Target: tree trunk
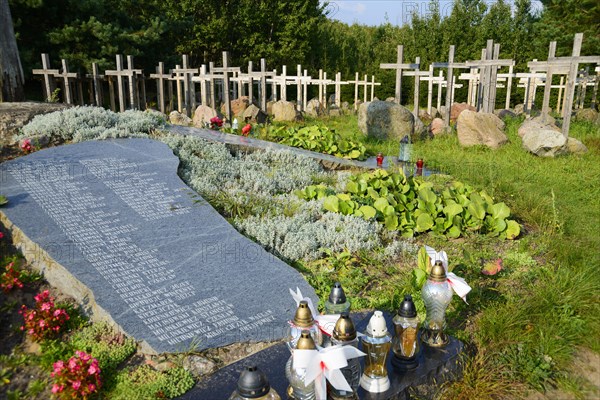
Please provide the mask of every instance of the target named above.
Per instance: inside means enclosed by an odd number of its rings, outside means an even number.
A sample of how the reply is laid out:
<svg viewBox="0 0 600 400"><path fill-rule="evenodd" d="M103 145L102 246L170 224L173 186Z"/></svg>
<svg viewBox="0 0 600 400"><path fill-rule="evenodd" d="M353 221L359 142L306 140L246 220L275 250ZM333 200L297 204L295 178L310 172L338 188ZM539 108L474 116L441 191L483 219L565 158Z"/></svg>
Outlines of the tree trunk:
<svg viewBox="0 0 600 400"><path fill-rule="evenodd" d="M0 102L12 102L24 100L24 78L16 41L8 0L0 0Z"/></svg>

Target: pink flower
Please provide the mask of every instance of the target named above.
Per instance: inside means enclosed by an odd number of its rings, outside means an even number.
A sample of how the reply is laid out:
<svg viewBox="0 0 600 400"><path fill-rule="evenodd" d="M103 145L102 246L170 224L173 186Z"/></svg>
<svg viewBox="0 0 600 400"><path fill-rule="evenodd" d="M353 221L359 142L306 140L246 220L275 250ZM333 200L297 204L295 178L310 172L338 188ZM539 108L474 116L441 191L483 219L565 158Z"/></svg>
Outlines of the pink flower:
<svg viewBox="0 0 600 400"><path fill-rule="evenodd" d="M46 302L42 304L41 309L43 311L49 311L51 309L52 305L51 303L47 302Z"/></svg>
<svg viewBox="0 0 600 400"><path fill-rule="evenodd" d="M93 364L88 368L88 374L91 375L97 374L99 371L99 369L97 365Z"/></svg>
<svg viewBox="0 0 600 400"><path fill-rule="evenodd" d="M52 388L52 393L58 393L63 391L64 387L63 385L55 384L54 384Z"/></svg>
<svg viewBox="0 0 600 400"><path fill-rule="evenodd" d="M91 383L89 385L88 383L88 388L90 392L94 392L96 389L96 385Z"/></svg>
<svg viewBox="0 0 600 400"><path fill-rule="evenodd" d="M4 237L4 235L1 231L0 233L0 239L3 239Z"/></svg>
<svg viewBox="0 0 600 400"><path fill-rule="evenodd" d="M68 365L69 369L74 370L78 370L80 367L76 358L73 357L69 360Z"/></svg>
<svg viewBox="0 0 600 400"><path fill-rule="evenodd" d="M40 320L39 322L39 326L42 328L44 328L46 325L46 321L44 320Z"/></svg>
<svg viewBox="0 0 600 400"><path fill-rule="evenodd" d="M81 386L81 381L74 381L72 384L73 389L78 390Z"/></svg>
<svg viewBox="0 0 600 400"><path fill-rule="evenodd" d="M54 372L60 372L64 367L64 361L60 360L54 363L53 362L53 366Z"/></svg>

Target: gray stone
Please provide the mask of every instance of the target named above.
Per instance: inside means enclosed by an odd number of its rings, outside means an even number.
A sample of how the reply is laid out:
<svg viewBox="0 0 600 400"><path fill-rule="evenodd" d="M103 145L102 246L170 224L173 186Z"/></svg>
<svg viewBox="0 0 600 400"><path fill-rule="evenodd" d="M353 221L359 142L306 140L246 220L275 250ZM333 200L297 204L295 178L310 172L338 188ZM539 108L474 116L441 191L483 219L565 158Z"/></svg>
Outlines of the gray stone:
<svg viewBox="0 0 600 400"><path fill-rule="evenodd" d="M295 121L297 118L297 113L296 106L292 102L280 100L274 103L272 107L273 111L274 119L276 121Z"/></svg>
<svg viewBox="0 0 600 400"><path fill-rule="evenodd" d="M565 154L568 152L567 141L560 131L546 129L530 130L522 137L522 145L524 149L540 157L553 157L559 155Z"/></svg>
<svg viewBox="0 0 600 400"><path fill-rule="evenodd" d="M580 155L584 154L588 152L588 148L580 141L579 140L572 137L569 137L567 141L567 146L569 153L573 154Z"/></svg>
<svg viewBox="0 0 600 400"><path fill-rule="evenodd" d="M390 102L394 103L395 101L395 97L389 97L385 99L386 102Z"/></svg>
<svg viewBox="0 0 600 400"><path fill-rule="evenodd" d="M177 125L188 126L192 124L192 119L183 113L177 112L179 111L173 110L169 115L169 122L172 124Z"/></svg>
<svg viewBox="0 0 600 400"><path fill-rule="evenodd" d="M511 110L505 109L498 109L500 110L495 110L495 115L497 115L500 119L504 120L506 118L514 118L518 116L513 112Z"/></svg>
<svg viewBox="0 0 600 400"><path fill-rule="evenodd" d="M520 115L524 114L524 104L519 104L514 107L514 112L516 115Z"/></svg>
<svg viewBox="0 0 600 400"><path fill-rule="evenodd" d="M262 123L267 123L267 116L260 108L253 104L251 104L244 112L242 117L245 122Z"/></svg>
<svg viewBox="0 0 600 400"><path fill-rule="evenodd" d="M218 114L216 110L208 106L204 105L199 105L196 109L194 113L193 120L193 126L201 128L208 126L210 123L211 118L218 116ZM187 126L184 124L176 124L181 125Z"/></svg>
<svg viewBox="0 0 600 400"><path fill-rule="evenodd" d="M599 117L599 113L595 110L590 108L585 108L577 111L575 118L578 121L583 121L595 123Z"/></svg>
<svg viewBox="0 0 600 400"><path fill-rule="evenodd" d="M275 103L275 101L268 101L266 106L267 112L267 114L272 116L273 114L273 106Z"/></svg>
<svg viewBox="0 0 600 400"><path fill-rule="evenodd" d="M493 149L497 149L502 145L508 142L508 139L504 132L505 123L492 113L477 113L476 111L464 110L460 114L457 121L457 134L460 145L466 147L476 145L484 145Z"/></svg>
<svg viewBox="0 0 600 400"><path fill-rule="evenodd" d="M60 110L70 107L70 105L59 103L46 103L26 102L12 103L6 102L0 103L0 146L12 145L17 144L13 137L18 134L20 129L30 121L37 115L41 115Z"/></svg>
<svg viewBox="0 0 600 400"><path fill-rule="evenodd" d="M381 139L400 139L406 135L410 135L414 133L415 121L413 114L403 106L390 102L374 101L361 104L358 114L358 123L359 129L370 137Z"/></svg>
<svg viewBox="0 0 600 400"><path fill-rule="evenodd" d="M328 110L328 115L331 117L337 117L342 115L342 110L334 105L331 105Z"/></svg>
<svg viewBox="0 0 600 400"><path fill-rule="evenodd" d="M194 377L199 378L211 374L217 370L217 366L215 362L207 358L197 355L191 355L184 358L182 365L185 369L189 371Z"/></svg>
<svg viewBox="0 0 600 400"><path fill-rule="evenodd" d="M148 139L119 139L103 141L92 141L47 149L0 164L3 194L9 198L9 204L0 209L0 219L7 227L28 261L43 274L50 284L79 301L94 320L106 319L141 342L143 351L161 353L187 350L193 342L198 344L198 350L246 341L269 341L283 339L287 322L294 313L295 304L287 289L299 287L303 294L317 301L314 291L298 272L239 233L205 201L182 182L177 175L179 160L166 144Z"/></svg>
<svg viewBox="0 0 600 400"><path fill-rule="evenodd" d="M344 112L349 111L350 107L348 102L346 101L345 101L341 103L341 108Z"/></svg>
<svg viewBox="0 0 600 400"><path fill-rule="evenodd" d="M313 117L319 117L324 115L325 113L325 109L318 99L314 98L308 102L306 107L305 110L306 114Z"/></svg>
<svg viewBox="0 0 600 400"><path fill-rule="evenodd" d="M554 118L550 116L546 116L542 121L542 117L538 117L527 119L522 123L517 132L519 137L523 138L527 132L533 131L544 130L553 130L557 132L561 132L561 129L557 126Z"/></svg>
<svg viewBox="0 0 600 400"><path fill-rule="evenodd" d="M242 116L244 112L251 104L250 100L248 96L242 96L236 99L230 101L232 116L238 116L236 117ZM224 103L221 107L221 113L225 115L225 106Z"/></svg>

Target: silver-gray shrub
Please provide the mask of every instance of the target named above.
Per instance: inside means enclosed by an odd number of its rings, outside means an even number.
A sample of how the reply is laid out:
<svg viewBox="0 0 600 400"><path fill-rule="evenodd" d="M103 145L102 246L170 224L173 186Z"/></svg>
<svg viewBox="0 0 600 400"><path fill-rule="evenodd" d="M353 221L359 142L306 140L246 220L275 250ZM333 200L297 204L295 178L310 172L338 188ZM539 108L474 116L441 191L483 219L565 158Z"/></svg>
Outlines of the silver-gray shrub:
<svg viewBox="0 0 600 400"><path fill-rule="evenodd" d="M100 107L86 106L78 106L42 115L37 115L27 124L23 128L17 139L43 137L54 138L76 142L90 140L125 137L147 137L148 133L165 122L157 113L129 110L122 113L115 113Z"/></svg>
<svg viewBox="0 0 600 400"><path fill-rule="evenodd" d="M323 249L329 249L335 252L347 250L353 252L373 249L381 246L379 235L382 226L375 221L366 221L361 218L334 213L321 213L322 203L317 201L311 201L300 207L294 215L290 216L279 215L253 216L246 219L235 219L235 225L247 235L255 239L270 251L291 261L302 260L308 261L318 259L324 255Z"/></svg>

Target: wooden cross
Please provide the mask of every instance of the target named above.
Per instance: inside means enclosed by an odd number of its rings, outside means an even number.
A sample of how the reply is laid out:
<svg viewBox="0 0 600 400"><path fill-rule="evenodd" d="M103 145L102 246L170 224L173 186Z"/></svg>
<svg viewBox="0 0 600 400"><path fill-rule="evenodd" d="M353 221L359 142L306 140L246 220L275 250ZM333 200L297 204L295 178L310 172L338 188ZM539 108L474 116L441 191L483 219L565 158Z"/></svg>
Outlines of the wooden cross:
<svg viewBox="0 0 600 400"><path fill-rule="evenodd" d="M578 33L575 35L572 53L572 57L554 57L550 58L545 62L534 62L528 63L528 68L546 69L551 68L553 72L556 67L561 68L569 67L567 86L565 93L565 105L563 108L563 119L562 132L565 137L568 137L574 98L577 75L579 68L579 64L590 63L600 64L600 56L580 56L583 38L583 33Z"/></svg>
<svg viewBox="0 0 600 400"><path fill-rule="evenodd" d="M124 92L124 83L123 79L124 77L128 79L130 104L132 108L136 108L137 98L135 91L136 89L135 79L137 74L142 74L142 70L138 69L133 69L133 56L127 56L128 65L128 69L123 69L123 58L119 53L116 57L116 70L108 70L104 72L106 76L117 76L119 103L120 112L124 112L126 108L126 100ZM111 95L114 96L113 92L111 89ZM112 86L110 81L108 85Z"/></svg>
<svg viewBox="0 0 600 400"><path fill-rule="evenodd" d="M597 103L597 98L600 81L600 66L599 66L595 68L595 70L596 74L594 82L594 86L591 104L591 108L596 109Z"/></svg>
<svg viewBox="0 0 600 400"><path fill-rule="evenodd" d="M367 75L364 76L365 79L362 81L359 80L359 73L355 71L355 78L356 79L347 81L349 83L354 83L354 110L356 111L358 108L358 99L359 85L363 85L364 87L364 93L365 103L366 101L366 94L367 88L366 83Z"/></svg>
<svg viewBox="0 0 600 400"><path fill-rule="evenodd" d="M60 72L54 75L56 77L63 78L64 94L64 98L67 104L74 104L73 94L71 87L71 79L78 79L79 76L78 73L70 73L68 70L68 63L66 59L62 59L62 68Z"/></svg>
<svg viewBox="0 0 600 400"><path fill-rule="evenodd" d="M375 82L375 78L373 74L371 77L371 81L369 84L371 87L371 92L370 101L373 101L374 99L374 90L375 86L379 86L382 84L379 82ZM366 74L365 77L366 79Z"/></svg>
<svg viewBox="0 0 600 400"><path fill-rule="evenodd" d="M97 107L102 107L103 103L103 97L102 82L104 79L104 75L100 75L98 65L94 62L92 65L92 74L86 76L91 79L92 90L94 103Z"/></svg>
<svg viewBox="0 0 600 400"><path fill-rule="evenodd" d="M455 47L454 45L451 45L449 49L449 55L447 63L431 63L436 68L447 68L447 78L446 101L445 99L446 108L444 118L444 127L448 127L450 122L450 114L453 97L453 86L454 82L453 75L453 68L464 68L466 64L458 63L454 63Z"/></svg>
<svg viewBox="0 0 600 400"><path fill-rule="evenodd" d="M215 107L215 79L222 79L224 75L218 74L208 73L207 68L204 63L200 68L200 74L197 76L192 76L192 82L199 82L201 90L201 99L202 105L209 106L214 109ZM209 66L210 71L214 71L214 64L210 61Z"/></svg>
<svg viewBox="0 0 600 400"><path fill-rule="evenodd" d="M150 78L157 80L157 95L158 105L160 110L164 115L166 110L165 106L166 102L165 93L165 81L169 82L168 81L172 79L172 72L166 73L164 71L164 63L159 61L155 74L150 74Z"/></svg>
<svg viewBox="0 0 600 400"><path fill-rule="evenodd" d="M229 81L229 73L240 73L240 67L229 67L228 62L229 55L227 51L223 51L223 67L216 67L212 70L223 74L222 78L223 84L224 99L225 109L225 116L230 123L232 121L231 108L229 88L230 88Z"/></svg>
<svg viewBox="0 0 600 400"><path fill-rule="evenodd" d="M499 67L510 66L514 66L514 61L510 59L499 60L500 44L493 44L493 40L488 40L486 49L482 49L482 58L478 61L468 61L464 64L469 68L476 67L480 68L481 74L480 82L481 82L478 93L477 109L487 113L491 113L495 110L496 91L497 71Z"/></svg>
<svg viewBox="0 0 600 400"><path fill-rule="evenodd" d="M50 101L51 98L55 89L54 76L57 76L59 74L59 70L55 69L50 69L50 63L48 54L44 53L41 55L42 61L42 69L33 69L32 73L36 75L43 75L44 85L44 89L46 101Z"/></svg>
<svg viewBox="0 0 600 400"><path fill-rule="evenodd" d="M413 66L414 71L404 73L404 76L414 76L415 81L414 82L413 114L417 119L419 115L419 106L420 84L420 80L421 76L425 77L429 76L429 71L425 71L421 72L420 69L420 57L417 57Z"/></svg>
<svg viewBox="0 0 600 400"><path fill-rule="evenodd" d="M325 107L327 103L326 104L327 90L327 85L333 83L333 81L327 79L327 73L320 69L319 72L319 79L315 79L311 80L311 84L317 84L319 89L319 95L318 99L321 104Z"/></svg>
<svg viewBox="0 0 600 400"><path fill-rule="evenodd" d="M349 83L341 80L341 72L336 73L335 88L335 94L334 98L335 104L338 108L341 107L341 85L344 85Z"/></svg>
<svg viewBox="0 0 600 400"><path fill-rule="evenodd" d="M176 64L176 68L170 71L174 75L171 79L176 81L178 99L177 97L178 107L178 111L182 113L182 99L183 101L183 107L185 108L187 116L191 116L195 109L195 86L193 78L199 72L198 68L190 68L188 55L182 55L182 68ZM183 83L183 94L181 88L181 83Z"/></svg>
<svg viewBox="0 0 600 400"><path fill-rule="evenodd" d="M396 69L395 94L395 100L396 104L400 104L401 94L401 87L402 73L403 69L412 69L411 64L403 64L403 46L398 44L397 49L397 60L396 64L389 64L383 63L379 65L381 69Z"/></svg>

